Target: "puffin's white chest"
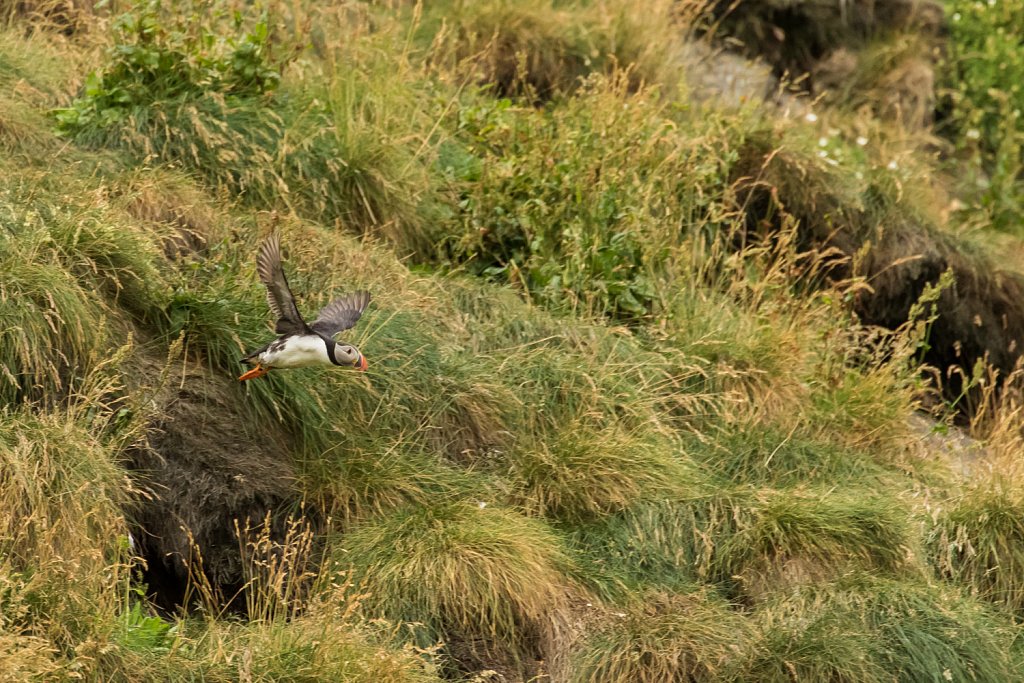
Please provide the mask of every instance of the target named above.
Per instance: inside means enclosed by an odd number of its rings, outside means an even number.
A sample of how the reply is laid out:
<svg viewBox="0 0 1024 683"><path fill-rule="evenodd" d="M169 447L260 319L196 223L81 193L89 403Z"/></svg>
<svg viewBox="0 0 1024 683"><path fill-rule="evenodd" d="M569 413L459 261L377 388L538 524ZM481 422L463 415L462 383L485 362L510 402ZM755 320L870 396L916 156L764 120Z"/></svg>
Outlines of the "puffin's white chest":
<svg viewBox="0 0 1024 683"><path fill-rule="evenodd" d="M317 335L303 335L290 337L272 343L260 356L260 361L263 365L281 368L295 368L319 365L333 365L328 355L326 342Z"/></svg>

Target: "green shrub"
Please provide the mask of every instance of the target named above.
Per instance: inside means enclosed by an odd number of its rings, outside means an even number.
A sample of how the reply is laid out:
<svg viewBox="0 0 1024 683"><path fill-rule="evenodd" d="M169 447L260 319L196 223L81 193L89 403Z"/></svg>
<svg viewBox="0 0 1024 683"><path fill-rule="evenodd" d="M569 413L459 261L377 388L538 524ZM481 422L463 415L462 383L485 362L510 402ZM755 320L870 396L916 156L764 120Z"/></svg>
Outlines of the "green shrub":
<svg viewBox="0 0 1024 683"><path fill-rule="evenodd" d="M293 212L324 223L383 235L401 252L427 254L431 244L436 184L428 173L434 147L427 140L414 151L409 139L432 129L428 90L417 86L414 73L397 85L394 79L391 34L358 37L354 28L351 44L332 52L329 62L318 65L316 73L299 73L287 84L279 77L292 52L275 42L271 16L264 14L252 21L237 13L232 21L222 16L225 6L215 2L208 18L199 4L193 9L204 17L191 22L189 13L172 13L155 0L131 11L119 19L106 65L88 79L83 95L69 108L55 112L60 130L87 146L121 148L138 159L156 159L194 171L215 189L227 191L254 205ZM222 35L228 22L233 33Z"/></svg>
<svg viewBox="0 0 1024 683"><path fill-rule="evenodd" d="M74 134L90 127L104 128L123 120L134 110L160 101L217 92L228 98L258 97L272 91L279 83L284 63L273 58L268 14L264 13L247 27L243 26L243 15L237 12L231 20L225 3L192 2L165 8L163 0L141 0L113 23L114 45L108 56L108 65L87 77L83 93L70 107L56 112L58 126L64 132ZM232 34L226 36L224 30L230 21Z"/></svg>
<svg viewBox="0 0 1024 683"><path fill-rule="evenodd" d="M702 131L682 131L648 90L628 95L621 79L593 78L561 107L541 111L513 106L511 102L480 100L459 110L456 125L461 146L448 151L448 167L461 197L459 209L447 226L449 259L466 264L475 273L521 286L539 302L558 308L636 319L662 307L671 287L679 285L673 268L681 259L683 242L688 232L716 231L723 216L714 213L732 153L700 138Z"/></svg>
<svg viewBox="0 0 1024 683"><path fill-rule="evenodd" d="M998 2L978 2L970 0L956 0L947 4L949 32L948 52L945 71L945 84L949 93L950 134L956 147L969 161L962 166L968 167L973 157L976 171L966 177L974 180L974 186L965 188L971 198L977 197L985 208L992 225L1014 232L1024 216L1022 177L1024 173L1024 86L1024 42L1024 4L1019 0L1002 0Z"/></svg>

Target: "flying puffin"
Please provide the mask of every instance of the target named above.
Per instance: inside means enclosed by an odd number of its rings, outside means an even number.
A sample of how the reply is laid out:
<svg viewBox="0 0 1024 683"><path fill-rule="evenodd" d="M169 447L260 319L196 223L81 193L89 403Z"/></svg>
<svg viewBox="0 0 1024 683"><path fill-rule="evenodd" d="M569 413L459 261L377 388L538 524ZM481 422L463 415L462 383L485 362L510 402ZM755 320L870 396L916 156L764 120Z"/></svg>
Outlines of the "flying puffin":
<svg viewBox="0 0 1024 683"><path fill-rule="evenodd" d="M334 300L321 309L317 319L308 325L299 313L281 263L280 239L276 232L262 243L257 256L257 271L260 279L266 287L269 306L276 319L275 332L279 335L277 339L242 358L241 362L256 365L240 376L239 382L261 377L274 368L294 368L320 365L352 366L364 371L368 368L367 361L360 351L352 345L334 341L335 335L354 326L370 301L370 294L365 291L357 291Z"/></svg>

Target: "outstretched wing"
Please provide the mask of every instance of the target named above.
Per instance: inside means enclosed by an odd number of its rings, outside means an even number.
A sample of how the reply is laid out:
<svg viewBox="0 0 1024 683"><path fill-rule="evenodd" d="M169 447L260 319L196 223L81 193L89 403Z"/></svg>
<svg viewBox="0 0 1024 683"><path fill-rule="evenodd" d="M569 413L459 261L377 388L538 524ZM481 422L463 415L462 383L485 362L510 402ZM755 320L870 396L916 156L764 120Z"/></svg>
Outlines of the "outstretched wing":
<svg viewBox="0 0 1024 683"><path fill-rule="evenodd" d="M298 311L294 298L290 290L281 262L280 242L278 233L274 233L263 242L257 256L257 271L260 279L267 288L267 297L269 306L276 319L275 331L279 334L301 334L308 331L308 327Z"/></svg>
<svg viewBox="0 0 1024 683"><path fill-rule="evenodd" d="M370 294L365 291L357 291L334 300L321 310L316 321L311 324L312 330L324 336L329 338L342 331L354 326L370 301Z"/></svg>

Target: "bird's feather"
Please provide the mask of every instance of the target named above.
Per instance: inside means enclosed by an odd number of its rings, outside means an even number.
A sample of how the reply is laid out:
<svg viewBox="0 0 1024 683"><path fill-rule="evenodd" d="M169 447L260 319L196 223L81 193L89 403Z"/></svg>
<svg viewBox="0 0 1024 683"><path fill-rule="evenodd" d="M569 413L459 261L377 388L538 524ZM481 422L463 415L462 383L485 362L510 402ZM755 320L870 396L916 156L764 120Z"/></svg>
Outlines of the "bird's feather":
<svg viewBox="0 0 1024 683"><path fill-rule="evenodd" d="M330 338L342 331L352 328L357 322L370 301L370 294L365 291L357 291L333 300L320 311L318 317L310 326L312 330L326 337Z"/></svg>
<svg viewBox="0 0 1024 683"><path fill-rule="evenodd" d="M267 297L269 306L276 318L275 331L279 334L302 334L308 332L309 328L298 311L293 294L290 290L281 262L280 240L278 234L274 233L263 242L257 256L257 271L260 279L267 288Z"/></svg>

